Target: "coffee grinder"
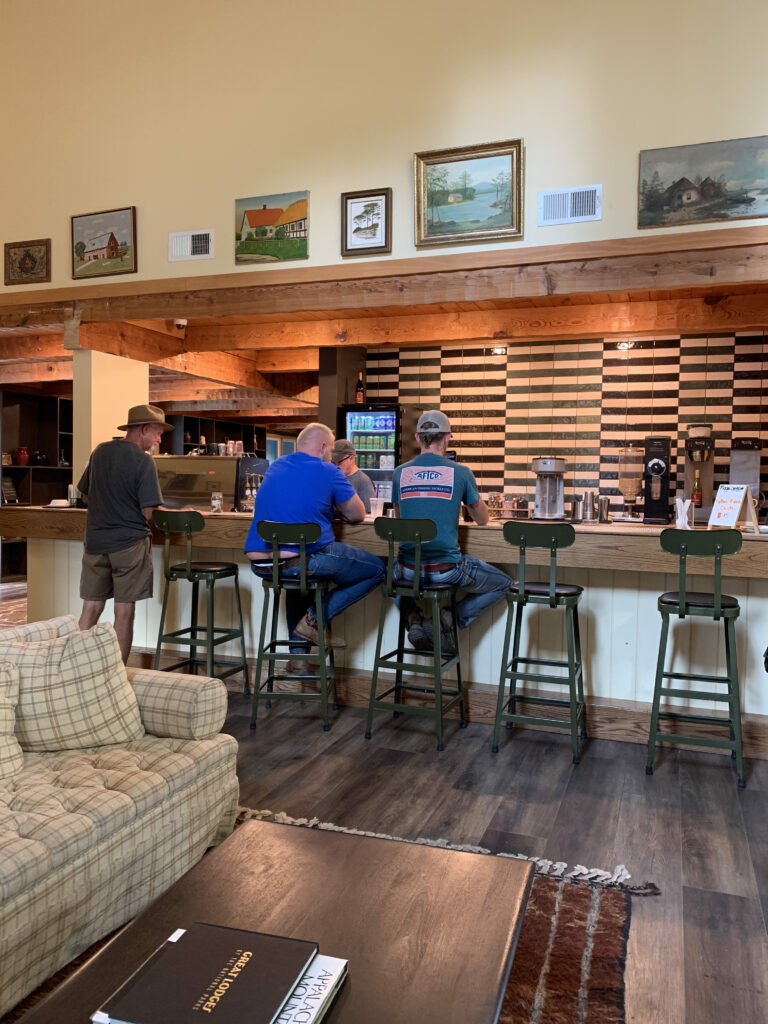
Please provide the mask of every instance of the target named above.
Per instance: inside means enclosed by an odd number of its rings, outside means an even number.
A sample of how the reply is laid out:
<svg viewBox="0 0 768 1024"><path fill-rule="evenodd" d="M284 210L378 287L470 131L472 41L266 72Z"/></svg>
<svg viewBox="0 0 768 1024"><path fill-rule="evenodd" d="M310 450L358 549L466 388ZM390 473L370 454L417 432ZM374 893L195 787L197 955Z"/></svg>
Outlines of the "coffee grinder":
<svg viewBox="0 0 768 1024"><path fill-rule="evenodd" d="M566 459L554 457L539 457L532 460L531 469L536 475L536 482L533 518L551 520L565 518L564 504L564 475L566 464Z"/></svg>
<svg viewBox="0 0 768 1024"><path fill-rule="evenodd" d="M708 523L713 503L714 440L711 436L712 423L691 423L688 428L688 437L685 442L685 453L684 490L685 498L690 498L695 477L698 470L702 489L702 503L700 507L694 507L694 524Z"/></svg>
<svg viewBox="0 0 768 1024"><path fill-rule="evenodd" d="M644 441L644 461L643 470L644 492L644 523L666 525L669 521L670 516L669 497L671 440L669 436L647 436Z"/></svg>

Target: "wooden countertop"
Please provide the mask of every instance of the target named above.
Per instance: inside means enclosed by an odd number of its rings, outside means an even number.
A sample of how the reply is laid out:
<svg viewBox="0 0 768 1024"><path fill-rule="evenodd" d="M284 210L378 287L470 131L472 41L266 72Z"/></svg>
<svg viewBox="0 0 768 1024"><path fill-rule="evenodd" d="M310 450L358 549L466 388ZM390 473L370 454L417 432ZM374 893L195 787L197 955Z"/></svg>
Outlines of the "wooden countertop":
<svg viewBox="0 0 768 1024"><path fill-rule="evenodd" d="M576 525L577 543L561 553L557 561L565 567L590 568L638 572L676 572L676 561L661 550L658 539L662 526L590 523ZM83 541L86 511L81 509L7 506L0 507L0 536L76 541ZM228 548L241 552L252 516L244 513L204 513L207 527L193 538L195 548ZM459 528L460 543L464 552L497 564L516 564L513 550L504 542L499 522L483 527L462 523ZM741 552L724 560L723 574L732 577L768 579L768 535L745 534ZM349 524L338 522L336 532L339 539L382 555L386 555L386 545L375 536L372 523ZM549 554L539 551L529 553L529 562L545 565Z"/></svg>

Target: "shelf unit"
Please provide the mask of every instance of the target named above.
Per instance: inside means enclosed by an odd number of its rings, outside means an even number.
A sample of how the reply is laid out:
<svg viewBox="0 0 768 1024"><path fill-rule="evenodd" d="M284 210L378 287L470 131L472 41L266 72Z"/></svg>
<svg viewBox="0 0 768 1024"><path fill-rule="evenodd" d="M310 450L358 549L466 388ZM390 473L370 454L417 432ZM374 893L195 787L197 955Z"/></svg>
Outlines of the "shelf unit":
<svg viewBox="0 0 768 1024"><path fill-rule="evenodd" d="M200 447L200 437L204 435L206 445L224 443L228 440L242 441L244 451L265 457L266 451L266 432L264 428L241 422L242 421L183 415L171 415L166 418L173 426L173 431L165 434L161 443L161 454L184 455Z"/></svg>
<svg viewBox="0 0 768 1024"><path fill-rule="evenodd" d="M15 465L3 465L0 470L3 504L13 492L19 504L37 505L48 504L53 498L67 498L67 486L72 480L72 399L54 396L2 391L0 395L0 449L14 458L19 446L26 446L30 462L25 466ZM1 538L0 543L0 579L5 582L22 578L26 575L26 541L22 538ZM35 464L36 458L45 458L46 465ZM58 466L60 460L66 461L68 465Z"/></svg>

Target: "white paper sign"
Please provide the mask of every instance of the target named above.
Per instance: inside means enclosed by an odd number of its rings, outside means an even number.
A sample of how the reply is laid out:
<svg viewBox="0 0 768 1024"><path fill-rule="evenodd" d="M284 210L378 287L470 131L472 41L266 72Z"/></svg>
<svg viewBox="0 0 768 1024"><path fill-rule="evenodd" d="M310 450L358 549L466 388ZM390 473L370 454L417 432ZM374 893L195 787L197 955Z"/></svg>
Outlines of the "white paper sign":
<svg viewBox="0 0 768 1024"><path fill-rule="evenodd" d="M740 522L753 527L754 531L758 533L758 528L749 485L745 484L721 484L716 495L708 522L708 527L736 527Z"/></svg>

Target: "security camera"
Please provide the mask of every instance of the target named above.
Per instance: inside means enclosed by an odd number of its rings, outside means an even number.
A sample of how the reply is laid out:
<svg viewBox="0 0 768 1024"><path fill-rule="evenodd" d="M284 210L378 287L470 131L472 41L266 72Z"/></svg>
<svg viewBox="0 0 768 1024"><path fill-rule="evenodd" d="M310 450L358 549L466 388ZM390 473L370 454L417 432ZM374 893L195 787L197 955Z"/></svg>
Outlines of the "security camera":
<svg viewBox="0 0 768 1024"><path fill-rule="evenodd" d="M175 327L179 330L183 330L187 325L187 319L178 318L174 319L174 323Z"/></svg>

